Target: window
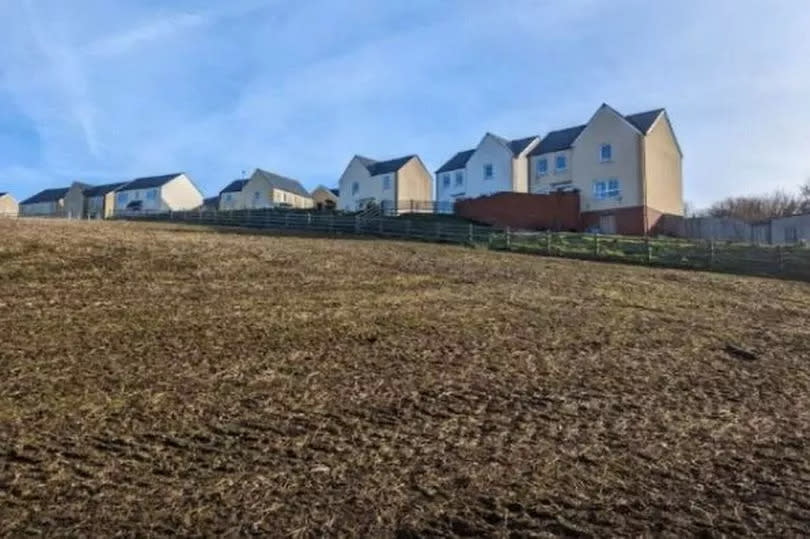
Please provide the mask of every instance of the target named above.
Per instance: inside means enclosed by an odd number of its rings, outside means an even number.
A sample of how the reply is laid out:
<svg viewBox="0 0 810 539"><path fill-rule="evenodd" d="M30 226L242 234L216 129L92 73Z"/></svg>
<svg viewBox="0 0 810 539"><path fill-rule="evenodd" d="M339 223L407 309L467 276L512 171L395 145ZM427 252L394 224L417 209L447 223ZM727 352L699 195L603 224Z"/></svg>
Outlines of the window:
<svg viewBox="0 0 810 539"><path fill-rule="evenodd" d="M455 185L460 187L463 183L463 172L459 171L455 173Z"/></svg>
<svg viewBox="0 0 810 539"><path fill-rule="evenodd" d="M118 194L117 199L119 204L125 204L128 200L128 193L124 192Z"/></svg>
<svg viewBox="0 0 810 539"><path fill-rule="evenodd" d="M798 231L796 227L787 227L784 229L785 239L785 243L798 243Z"/></svg>
<svg viewBox="0 0 810 539"><path fill-rule="evenodd" d="M230 193L226 193L228 194L225 194L225 201L227 202L231 202L232 200L232 195Z"/></svg>
<svg viewBox="0 0 810 539"><path fill-rule="evenodd" d="M146 192L146 199L149 200L155 200L157 191L156 189L151 189Z"/></svg>
<svg viewBox="0 0 810 539"><path fill-rule="evenodd" d="M567 169L567 159L565 155L558 155L555 159L555 167L556 171L563 171Z"/></svg>
<svg viewBox="0 0 810 539"><path fill-rule="evenodd" d="M594 190L593 195L596 200L604 200L619 197L620 193L619 181L616 179L610 179L606 180L598 180L594 182Z"/></svg>
<svg viewBox="0 0 810 539"><path fill-rule="evenodd" d="M383 190L390 190L391 188L391 176L386 174L383 178Z"/></svg>
<svg viewBox="0 0 810 539"><path fill-rule="evenodd" d="M486 180L493 179L494 175L494 170L493 165L488 163L489 164L484 164L483 168L484 178Z"/></svg>
<svg viewBox="0 0 810 539"><path fill-rule="evenodd" d="M353 182L352 187L352 194L355 195L359 192L359 183L357 182Z"/></svg>
<svg viewBox="0 0 810 539"><path fill-rule="evenodd" d="M603 163L612 161L612 146L609 144L602 144L600 148L600 161Z"/></svg>
<svg viewBox="0 0 810 539"><path fill-rule="evenodd" d="M451 179L450 174L443 174L442 179L442 184L444 188L448 188L450 187Z"/></svg>
<svg viewBox="0 0 810 539"><path fill-rule="evenodd" d="M259 200L261 195L258 191L254 193L254 200Z"/></svg>
<svg viewBox="0 0 810 539"><path fill-rule="evenodd" d="M547 158L537 159L535 166L536 168L536 175L541 176L546 175L548 171L548 162Z"/></svg>

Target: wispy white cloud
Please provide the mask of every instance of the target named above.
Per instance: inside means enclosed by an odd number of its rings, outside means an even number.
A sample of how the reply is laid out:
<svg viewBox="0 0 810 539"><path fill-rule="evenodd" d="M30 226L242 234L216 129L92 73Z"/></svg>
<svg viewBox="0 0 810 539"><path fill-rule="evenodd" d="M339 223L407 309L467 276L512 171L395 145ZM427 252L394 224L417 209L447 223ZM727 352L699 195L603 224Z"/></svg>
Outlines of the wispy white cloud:
<svg viewBox="0 0 810 539"><path fill-rule="evenodd" d="M0 87L38 129L41 159L19 188L27 192L75 177L96 180L185 169L210 193L243 170L261 166L301 178L308 185L334 182L351 154L361 151L380 158L418 151L431 168L477 141L485 130L515 137L582 122L605 100L627 113L663 105L669 109L685 152L686 196L701 205L727 193L792 187L810 174L805 156L810 143L810 112L804 102L810 90L807 68L809 15L801 0L779 0L763 11L725 0L648 3L640 0L551 2L517 0L509 5L475 0L436 2L429 0L382 4L375 0L348 1L234 0L224 3L202 0L180 0L169 7L153 2L122 0L113 6L82 0L68 4L52 0L26 0L24 11L0 5L0 30L7 46L0 48ZM14 156L0 150L0 170L14 171Z"/></svg>

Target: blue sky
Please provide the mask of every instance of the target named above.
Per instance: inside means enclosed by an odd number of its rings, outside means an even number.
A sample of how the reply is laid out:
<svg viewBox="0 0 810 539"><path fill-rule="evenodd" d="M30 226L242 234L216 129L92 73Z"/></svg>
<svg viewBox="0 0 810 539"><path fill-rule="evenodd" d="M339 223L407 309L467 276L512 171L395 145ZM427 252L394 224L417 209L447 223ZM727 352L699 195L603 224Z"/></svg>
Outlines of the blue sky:
<svg viewBox="0 0 810 539"><path fill-rule="evenodd" d="M780 187L791 190L810 177L810 14L806 0L739 1L492 1L266 0L193 1L125 0L8 0L0 4L0 189L23 199L41 189L80 180L95 183L186 170L209 196L245 171L259 167L300 179L305 186L333 185L355 152L380 159L418 152L432 171L457 151L475 146L486 130L512 139L585 122L603 101L628 114L662 106L667 107L684 151L685 197L700 207L726 195L760 193Z"/></svg>

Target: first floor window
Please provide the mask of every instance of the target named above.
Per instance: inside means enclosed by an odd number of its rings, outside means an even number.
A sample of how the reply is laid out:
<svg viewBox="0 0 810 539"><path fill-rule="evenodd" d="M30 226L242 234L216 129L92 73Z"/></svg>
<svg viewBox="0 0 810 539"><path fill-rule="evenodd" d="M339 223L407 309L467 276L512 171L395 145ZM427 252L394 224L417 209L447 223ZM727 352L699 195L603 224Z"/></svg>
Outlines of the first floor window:
<svg viewBox="0 0 810 539"><path fill-rule="evenodd" d="M119 204L125 204L128 200L128 194L125 192L118 194L118 200Z"/></svg>
<svg viewBox="0 0 810 539"><path fill-rule="evenodd" d="M562 171L567 169L567 159L565 155L558 155L555 159L555 167L556 171Z"/></svg>
<svg viewBox="0 0 810 539"><path fill-rule="evenodd" d="M536 161L536 172L538 176L542 176L547 174L548 170L548 162L547 158L541 158Z"/></svg>
<svg viewBox="0 0 810 539"><path fill-rule="evenodd" d="M352 187L352 194L355 195L359 192L359 183L357 182L353 182Z"/></svg>
<svg viewBox="0 0 810 539"><path fill-rule="evenodd" d="M260 192L255 192L254 195L254 200L259 200L260 198Z"/></svg>
<svg viewBox="0 0 810 539"><path fill-rule="evenodd" d="M602 144L600 150L600 161L604 163L605 162L610 162L612 159L612 146L609 144Z"/></svg>
<svg viewBox="0 0 810 539"><path fill-rule="evenodd" d="M459 171L455 173L455 186L459 186L463 184L463 172Z"/></svg>
<svg viewBox="0 0 810 539"><path fill-rule="evenodd" d="M225 201L227 202L231 202L232 198L232 195L229 193L225 195Z"/></svg>
<svg viewBox="0 0 810 539"><path fill-rule="evenodd" d="M442 184L444 188L446 188L450 187L450 181L451 179L450 174L443 174L442 179Z"/></svg>
<svg viewBox="0 0 810 539"><path fill-rule="evenodd" d="M155 200L157 191L155 189L151 189L146 192L146 199L149 200Z"/></svg>
<svg viewBox="0 0 810 539"><path fill-rule="evenodd" d="M383 177L383 190L390 190L391 188L391 176L387 175Z"/></svg>
<svg viewBox="0 0 810 539"><path fill-rule="evenodd" d="M785 239L785 243L798 243L798 231L796 227L788 227L784 229Z"/></svg>
<svg viewBox="0 0 810 539"><path fill-rule="evenodd" d="M618 179L612 178L614 179L602 180L598 180L594 182L594 190L593 195L595 199L602 200L616 198L620 195L620 188Z"/></svg>
<svg viewBox="0 0 810 539"><path fill-rule="evenodd" d="M488 163L483 166L484 179L486 180L493 179L494 175L494 169L493 165Z"/></svg>

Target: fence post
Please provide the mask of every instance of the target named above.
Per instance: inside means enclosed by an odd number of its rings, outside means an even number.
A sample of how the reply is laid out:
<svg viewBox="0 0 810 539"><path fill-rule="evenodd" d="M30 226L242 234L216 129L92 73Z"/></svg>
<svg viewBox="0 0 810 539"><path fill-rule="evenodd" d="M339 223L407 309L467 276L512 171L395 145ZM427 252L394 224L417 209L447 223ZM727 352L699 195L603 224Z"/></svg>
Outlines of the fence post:
<svg viewBox="0 0 810 539"><path fill-rule="evenodd" d="M441 224L442 223L438 222L436 224L436 239L439 240L441 239Z"/></svg>
<svg viewBox="0 0 810 539"><path fill-rule="evenodd" d="M507 250L511 250L511 228L507 226L506 229L505 234L505 238L506 246Z"/></svg>
<svg viewBox="0 0 810 539"><path fill-rule="evenodd" d="M412 224L411 220L407 220L406 223L406 237L410 238L411 236L411 232Z"/></svg>
<svg viewBox="0 0 810 539"><path fill-rule="evenodd" d="M652 263L652 249L649 236L645 236L646 258L646 262L648 265Z"/></svg>
<svg viewBox="0 0 810 539"><path fill-rule="evenodd" d="M307 224L306 222L307 228L311 228L311 213L307 213Z"/></svg>
<svg viewBox="0 0 810 539"><path fill-rule="evenodd" d="M383 235L384 233L384 219L381 217L379 220L379 231L380 235Z"/></svg>
<svg viewBox="0 0 810 539"><path fill-rule="evenodd" d="M285 211L284 218L284 226L285 228L289 228L289 213L286 213Z"/></svg>
<svg viewBox="0 0 810 539"><path fill-rule="evenodd" d="M550 230L546 230L546 254L550 256L552 253L551 249L552 247L552 231Z"/></svg>
<svg viewBox="0 0 810 539"><path fill-rule="evenodd" d="M784 253L783 248L781 244L776 246L777 258L777 264L778 272L781 273L784 271Z"/></svg>
<svg viewBox="0 0 810 539"><path fill-rule="evenodd" d="M599 237L599 233L594 233L594 253L596 257L598 257L600 253Z"/></svg>
<svg viewBox="0 0 810 539"><path fill-rule="evenodd" d="M335 230L335 218L334 214L331 214L330 217L330 232L334 234ZM355 216L355 220L356 222L356 218Z"/></svg>
<svg viewBox="0 0 810 539"><path fill-rule="evenodd" d="M471 222L468 226L468 240L471 245L475 244L474 243L474 227L472 223Z"/></svg>
<svg viewBox="0 0 810 539"><path fill-rule="evenodd" d="M712 238L709 242L709 250L708 265L709 269L712 269L714 265L715 251L715 244L713 239Z"/></svg>

